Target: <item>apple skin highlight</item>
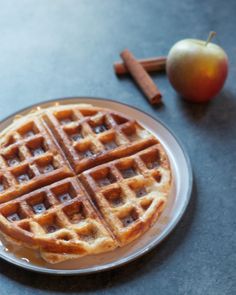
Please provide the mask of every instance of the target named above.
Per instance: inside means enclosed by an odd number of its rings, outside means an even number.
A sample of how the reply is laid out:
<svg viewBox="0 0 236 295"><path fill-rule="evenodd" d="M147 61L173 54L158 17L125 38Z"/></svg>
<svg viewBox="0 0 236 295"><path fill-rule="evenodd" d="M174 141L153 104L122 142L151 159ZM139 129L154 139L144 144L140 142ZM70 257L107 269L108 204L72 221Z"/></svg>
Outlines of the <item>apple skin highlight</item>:
<svg viewBox="0 0 236 295"><path fill-rule="evenodd" d="M169 80L174 89L187 100L195 102L205 102L211 100L221 90L228 75L228 58L225 52L222 48L215 44L200 40L194 39L186 39L176 43L171 49L168 55L166 69Z"/></svg>

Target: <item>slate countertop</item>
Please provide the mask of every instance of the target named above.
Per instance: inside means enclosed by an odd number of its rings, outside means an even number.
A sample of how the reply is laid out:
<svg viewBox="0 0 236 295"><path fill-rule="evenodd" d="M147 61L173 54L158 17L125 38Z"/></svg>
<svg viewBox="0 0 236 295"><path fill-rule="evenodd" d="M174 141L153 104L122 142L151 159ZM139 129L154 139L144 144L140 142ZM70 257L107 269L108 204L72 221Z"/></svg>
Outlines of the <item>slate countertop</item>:
<svg viewBox="0 0 236 295"><path fill-rule="evenodd" d="M194 187L190 205L181 222L167 240L148 254L138 260L116 270L89 276L76 277L55 277L31 273L0 260L0 294L103 294L214 294L236 294L236 245L235 222L236 203L235 199L236 179L236 47L235 33L236 21L235 15L236 4L234 0L225 1L213 0L204 1L186 0L181 1L169 0L142 0L116 1L102 0L85 1L77 0L40 1L32 0L12 1L2 1L0 11L0 119L29 105L53 98L71 96L88 96L110 98L138 107L166 123L183 143L190 157L194 173ZM141 58L167 54L170 47L178 40L189 37L196 38L207 38L209 30L215 30L218 34L214 41L226 49L230 60L230 73L224 89L209 105L195 105L182 101L170 86L165 74L152 75L164 95L164 105L160 107L151 107L129 77L119 79L113 74L112 63L119 58L119 52L127 47L137 56Z"/></svg>

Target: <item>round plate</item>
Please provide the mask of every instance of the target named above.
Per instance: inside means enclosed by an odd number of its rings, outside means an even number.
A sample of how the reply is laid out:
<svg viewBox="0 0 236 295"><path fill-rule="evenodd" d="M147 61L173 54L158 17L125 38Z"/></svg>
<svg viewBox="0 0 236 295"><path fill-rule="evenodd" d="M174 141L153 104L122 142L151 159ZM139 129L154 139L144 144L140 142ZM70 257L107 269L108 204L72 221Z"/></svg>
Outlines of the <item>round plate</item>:
<svg viewBox="0 0 236 295"><path fill-rule="evenodd" d="M174 135L162 122L139 110L115 101L104 99L81 97L75 98L64 98L42 103L38 105L43 108L51 106L58 102L61 104L80 103L88 103L96 106L110 108L125 114L137 120L157 137L164 147L169 157L171 164L173 176L173 180L171 192L166 207L158 221L142 236L130 244L126 246L107 253L96 255L83 257L79 259L52 265L43 261L37 252L33 250L26 249L22 247L9 245L2 239L2 243L0 246L0 257L13 264L33 271L60 275L85 274L97 272L117 267L133 260L146 253L166 238L168 234L172 231L180 220L186 209L190 199L192 184L192 172L189 159L178 139ZM37 106L34 105L15 114L9 117L0 123L0 131L7 127L13 120L16 115L25 115Z"/></svg>

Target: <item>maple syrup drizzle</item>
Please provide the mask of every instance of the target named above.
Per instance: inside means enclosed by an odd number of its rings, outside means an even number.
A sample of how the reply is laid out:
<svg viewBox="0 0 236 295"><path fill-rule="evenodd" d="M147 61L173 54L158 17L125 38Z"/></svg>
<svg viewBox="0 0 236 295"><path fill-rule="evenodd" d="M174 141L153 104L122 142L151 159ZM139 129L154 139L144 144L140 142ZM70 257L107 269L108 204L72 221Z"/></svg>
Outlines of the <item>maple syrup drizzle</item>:
<svg viewBox="0 0 236 295"><path fill-rule="evenodd" d="M42 259L37 251L38 250L29 249L24 247L11 244L5 240L1 235L0 237L0 248L3 248L4 251L7 252L11 253L17 258L26 262L30 264L33 264L42 267L46 267L47 265L47 263Z"/></svg>

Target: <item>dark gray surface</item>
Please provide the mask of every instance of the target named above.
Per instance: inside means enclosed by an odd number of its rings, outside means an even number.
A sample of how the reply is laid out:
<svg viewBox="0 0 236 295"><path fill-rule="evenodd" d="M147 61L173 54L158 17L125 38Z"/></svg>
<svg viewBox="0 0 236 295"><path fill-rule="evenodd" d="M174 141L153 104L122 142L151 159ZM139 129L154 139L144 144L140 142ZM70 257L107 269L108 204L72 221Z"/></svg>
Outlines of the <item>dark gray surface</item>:
<svg viewBox="0 0 236 295"><path fill-rule="evenodd" d="M235 275L236 251L235 218L236 204L235 199L236 119L236 58L235 21L236 2L215 0L207 1L181 1L171 0L159 1L155 0L145 1L100 0L86 1L57 0L57 1L37 0L16 1L1 1L0 12L0 117L2 118L28 105L52 98L70 96L94 96L112 98L140 108L164 121L183 142L191 158L195 176L195 180L192 199L187 212L178 227L164 243L153 251L135 262L119 269L95 275L80 277L51 277L28 272L0 260L0 294L76 294L80 293L113 294L220 294L236 294L236 279ZM212 28L218 32L216 42L226 49L230 59L230 73L223 92L209 105L194 105L182 101L171 88L165 75L153 75L164 95L164 106L157 108L151 107L129 78L118 79L113 73L111 65L118 57L118 53L126 47L130 48L138 58L166 54L173 43L183 38L190 37L205 38Z"/></svg>

